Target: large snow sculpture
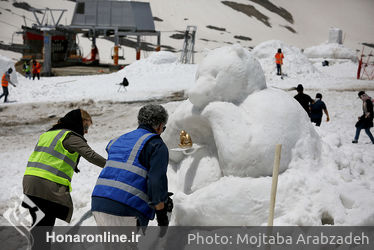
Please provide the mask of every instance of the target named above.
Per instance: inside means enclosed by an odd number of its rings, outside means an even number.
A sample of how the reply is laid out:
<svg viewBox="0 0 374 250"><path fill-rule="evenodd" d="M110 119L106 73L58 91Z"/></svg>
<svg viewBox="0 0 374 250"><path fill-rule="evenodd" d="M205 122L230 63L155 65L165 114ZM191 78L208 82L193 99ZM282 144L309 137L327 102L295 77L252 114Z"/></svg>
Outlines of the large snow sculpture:
<svg viewBox="0 0 374 250"><path fill-rule="evenodd" d="M179 151L170 150L171 165L177 174L177 186L180 192L191 195L184 198L180 194L179 203L188 200L189 207L203 205L203 201L197 199L194 204L192 195L196 194L200 197L204 197L204 189L212 190L212 184L222 182L222 176L243 177L252 177L271 176L274 154L276 144L283 144L280 172L285 171L292 157L292 151L295 146L307 148L315 144L318 140L309 140L311 145L305 145L299 142L300 138L311 137L317 138L306 113L296 101L286 93L280 90L266 88L265 77L260 65L256 59L247 51L239 45L234 45L213 50L204 59L198 67L195 84L189 92L189 99L183 102L169 118L168 129L163 136L164 140L170 149L178 148L180 131L184 130L190 134L193 142L204 146L191 155L186 155ZM184 206L179 212L184 218L182 224L194 223L186 214L188 209ZM246 224L257 223L243 220L243 214L238 216L233 224ZM214 225L210 217L204 224ZM230 196L230 187L227 194L216 194L225 197ZM232 214L226 214L233 219ZM223 224L217 221L216 225ZM243 191L248 189L248 185Z"/></svg>

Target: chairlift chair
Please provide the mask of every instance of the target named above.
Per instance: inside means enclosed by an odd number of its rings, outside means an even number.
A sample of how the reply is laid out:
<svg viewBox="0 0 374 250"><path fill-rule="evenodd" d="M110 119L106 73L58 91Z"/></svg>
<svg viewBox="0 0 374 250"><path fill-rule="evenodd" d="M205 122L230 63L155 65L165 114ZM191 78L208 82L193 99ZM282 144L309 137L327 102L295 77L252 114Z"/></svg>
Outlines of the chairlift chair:
<svg viewBox="0 0 374 250"><path fill-rule="evenodd" d="M120 46L119 48L118 59L121 60L125 60L124 53L124 48ZM115 58L114 57L114 47L112 47L111 50L111 59Z"/></svg>
<svg viewBox="0 0 374 250"><path fill-rule="evenodd" d="M122 87L126 90L124 91L127 91L126 87L129 86L129 83L126 77L124 77L122 82L117 84L120 85L119 88L117 92L119 92Z"/></svg>

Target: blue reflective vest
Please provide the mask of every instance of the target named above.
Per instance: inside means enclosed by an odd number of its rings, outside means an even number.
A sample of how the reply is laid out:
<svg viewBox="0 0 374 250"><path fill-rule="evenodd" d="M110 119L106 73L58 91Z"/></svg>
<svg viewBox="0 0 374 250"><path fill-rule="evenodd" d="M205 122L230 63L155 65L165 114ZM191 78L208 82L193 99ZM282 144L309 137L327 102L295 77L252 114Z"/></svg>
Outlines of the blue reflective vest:
<svg viewBox="0 0 374 250"><path fill-rule="evenodd" d="M96 196L111 199L129 206L139 211L151 220L154 218L155 212L153 208L149 206L149 199L147 193L147 169L139 163L139 156L146 142L152 137L157 135L146 130L139 128L110 141L106 149L108 153L108 159L104 168L100 174L95 187L91 196Z"/></svg>

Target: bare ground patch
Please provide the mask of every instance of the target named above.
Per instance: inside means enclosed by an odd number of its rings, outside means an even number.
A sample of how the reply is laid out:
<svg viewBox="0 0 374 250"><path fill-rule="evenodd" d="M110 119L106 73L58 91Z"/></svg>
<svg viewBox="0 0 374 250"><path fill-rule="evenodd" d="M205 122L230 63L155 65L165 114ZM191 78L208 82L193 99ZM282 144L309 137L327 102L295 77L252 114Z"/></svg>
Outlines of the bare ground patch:
<svg viewBox="0 0 374 250"><path fill-rule="evenodd" d="M235 35L234 38L237 39L245 41L251 41L252 39L252 38L240 35Z"/></svg>
<svg viewBox="0 0 374 250"><path fill-rule="evenodd" d="M181 40L184 39L185 35L183 31L178 31L178 33L175 33L170 36L169 37L173 39Z"/></svg>
<svg viewBox="0 0 374 250"><path fill-rule="evenodd" d="M272 27L269 21L269 17L263 14L254 7L255 6L229 1L220 1L224 4L230 7L235 10L243 13L250 17L254 17L258 20L264 24L269 27Z"/></svg>
<svg viewBox="0 0 374 250"><path fill-rule="evenodd" d="M14 7L22 9L28 11L32 12L34 8L27 3L25 2L14 2L13 5ZM40 13L42 14L42 12L38 10L35 12Z"/></svg>
<svg viewBox="0 0 374 250"><path fill-rule="evenodd" d="M209 29L211 29L221 31L226 31L226 28L217 27L212 25L209 25L205 26Z"/></svg>
<svg viewBox="0 0 374 250"><path fill-rule="evenodd" d="M280 25L280 26L285 28L291 32L293 33L297 33L293 28L287 25Z"/></svg>
<svg viewBox="0 0 374 250"><path fill-rule="evenodd" d="M265 8L271 12L272 12L277 14L290 23L293 24L294 22L292 14L285 9L281 7L279 7L275 5L268 0L249 0Z"/></svg>
<svg viewBox="0 0 374 250"><path fill-rule="evenodd" d="M69 111L74 109L81 108L87 110L93 118L94 122L96 118L107 115L108 111L109 113L118 112L118 117L131 107L140 107L147 103L156 103L160 104L177 101L185 100L187 98L183 90L178 92L174 92L167 96L146 100L122 102L114 101L102 101L96 102L90 99L74 102L61 102L39 103L14 104L0 107L0 127L2 128L0 131L0 136L7 136L24 134L33 131L37 133L47 130Z"/></svg>

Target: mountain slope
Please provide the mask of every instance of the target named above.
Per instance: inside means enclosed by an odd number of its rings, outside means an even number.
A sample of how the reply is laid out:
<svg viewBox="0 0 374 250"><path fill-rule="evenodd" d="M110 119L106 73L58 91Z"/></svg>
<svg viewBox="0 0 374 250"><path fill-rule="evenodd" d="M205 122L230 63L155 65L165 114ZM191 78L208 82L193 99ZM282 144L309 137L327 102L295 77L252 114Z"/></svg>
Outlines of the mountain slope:
<svg viewBox="0 0 374 250"><path fill-rule="evenodd" d="M187 25L197 25L197 33L195 49L197 51L196 62L200 61L205 48L212 49L226 44L239 43L248 48L252 48L263 41L276 39L300 48L305 48L325 42L328 38L329 28L336 27L343 30L344 44L353 49L361 49L361 42L374 43L374 17L372 13L374 6L374 0L331 0L327 1L321 0L310 1L306 0L239 0L231 1L209 0L150 0L151 7L155 21L156 29L162 32L161 39L162 45L169 46L171 51L179 51L183 44L183 33ZM0 1L0 26L3 31L0 35L0 41L6 43L13 42L22 43L22 38L19 34L12 37L13 31L20 30L20 26L24 24L23 14L26 18L26 22L29 27L35 18L31 12L13 5L22 6L21 1L15 2L8 0ZM61 0L48 1L44 0L32 0L28 1L29 7L42 8L46 7L53 8L62 8L67 9L62 19L61 24L70 24L75 4L73 1ZM102 62L111 62L110 53L114 43L99 38L98 45ZM126 61L120 63L131 63L135 58L135 51L131 48L125 48ZM90 40L80 37L80 44L86 56L90 52ZM142 41L156 43L156 38L145 37ZM1 55L8 53L1 51ZM14 53L11 57L17 57Z"/></svg>

